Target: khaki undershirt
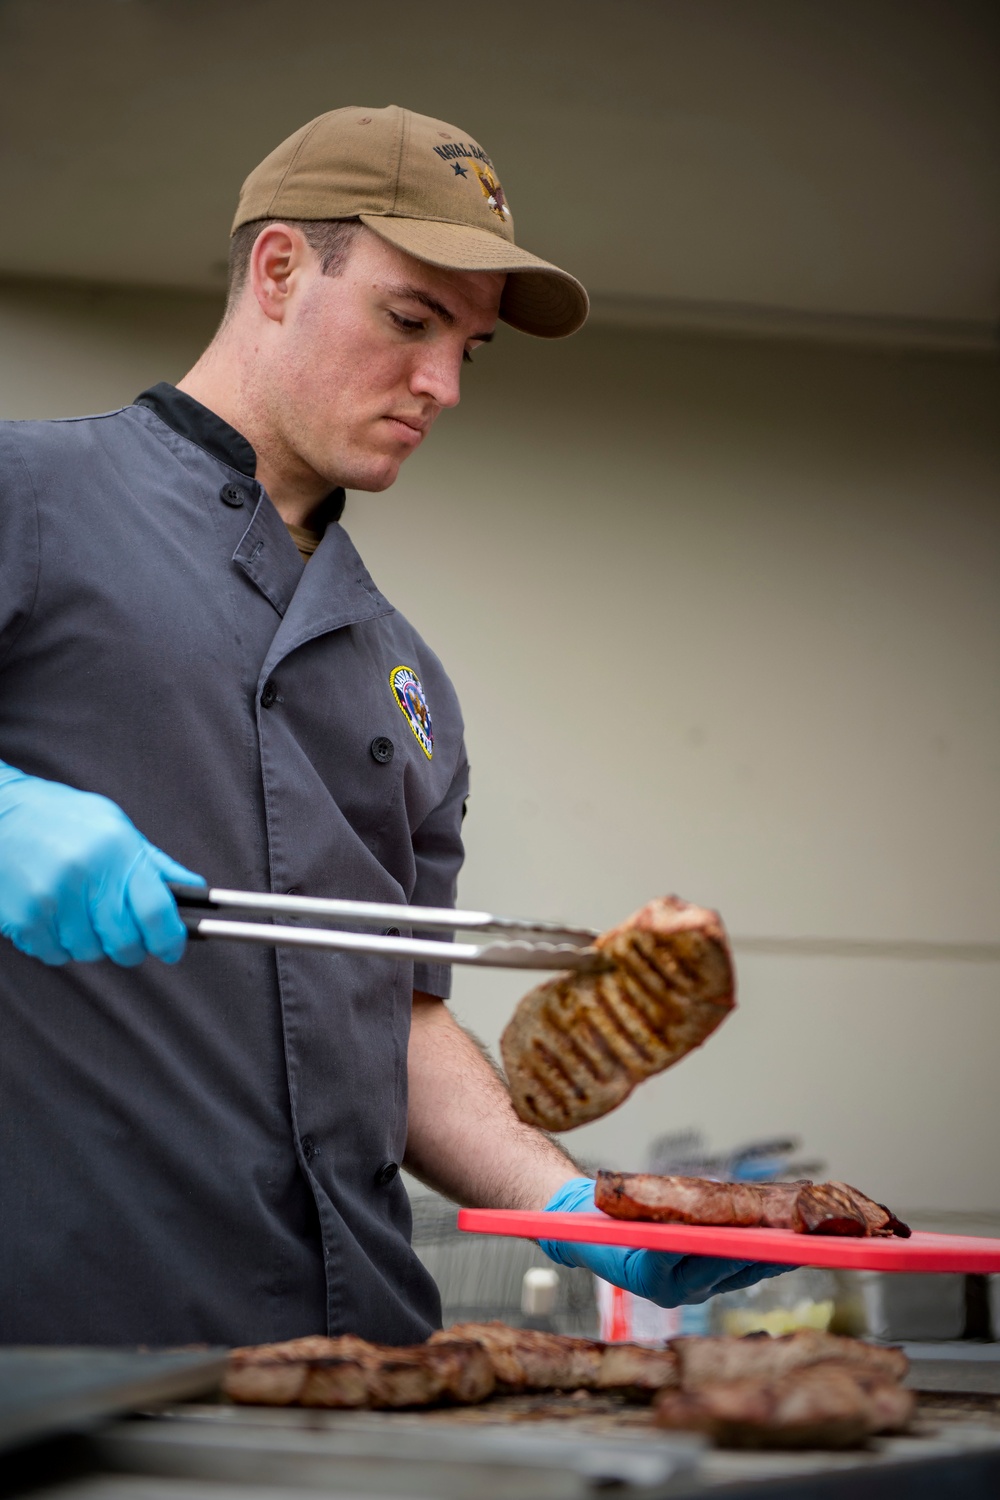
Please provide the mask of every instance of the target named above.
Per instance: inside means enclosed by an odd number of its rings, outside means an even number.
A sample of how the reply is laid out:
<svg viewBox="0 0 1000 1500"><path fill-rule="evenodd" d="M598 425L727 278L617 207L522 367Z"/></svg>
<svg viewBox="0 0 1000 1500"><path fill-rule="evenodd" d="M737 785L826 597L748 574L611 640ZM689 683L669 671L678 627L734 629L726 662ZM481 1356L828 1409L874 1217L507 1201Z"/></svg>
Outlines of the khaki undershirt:
<svg viewBox="0 0 1000 1500"><path fill-rule="evenodd" d="M288 529L304 561L307 562L314 552L322 539L323 533L312 530L308 528L286 523Z"/></svg>

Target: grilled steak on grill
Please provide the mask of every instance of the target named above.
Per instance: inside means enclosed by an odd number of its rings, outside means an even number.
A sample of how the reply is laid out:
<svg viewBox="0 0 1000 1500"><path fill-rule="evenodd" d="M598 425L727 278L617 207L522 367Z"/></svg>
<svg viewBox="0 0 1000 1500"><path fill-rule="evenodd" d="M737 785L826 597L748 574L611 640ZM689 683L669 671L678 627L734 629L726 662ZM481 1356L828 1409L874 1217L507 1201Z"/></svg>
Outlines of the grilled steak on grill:
<svg viewBox="0 0 1000 1500"><path fill-rule="evenodd" d="M542 1390L626 1390L637 1393L654 1391L677 1382L677 1358L669 1349L653 1349L630 1343L609 1344L534 1330L515 1329L500 1322L461 1323L431 1336L430 1344L452 1338L477 1341L488 1354L500 1386L511 1391Z"/></svg>
<svg viewBox="0 0 1000 1500"><path fill-rule="evenodd" d="M445 1338L435 1343L408 1347L378 1346L351 1335L333 1339L318 1336L232 1351L223 1390L233 1401L255 1404L387 1409L449 1401L465 1404L482 1401L492 1394L496 1380L488 1357L478 1343Z"/></svg>
<svg viewBox="0 0 1000 1500"><path fill-rule="evenodd" d="M445 1331L431 1335L430 1343L450 1336L479 1343L490 1358L497 1379L512 1390L528 1390L592 1388L596 1385L601 1363L601 1345L589 1340L572 1338L533 1330L516 1329L499 1322L460 1323Z"/></svg>
<svg viewBox="0 0 1000 1500"><path fill-rule="evenodd" d="M462 1324L433 1335L426 1344L402 1348L376 1346L352 1335L334 1339L315 1337L232 1351L224 1391L232 1400L244 1403L342 1408L394 1408L481 1402L494 1392L591 1390L655 1398L655 1420L664 1427L706 1431L721 1445L748 1447L849 1446L876 1432L904 1430L913 1412L915 1398L898 1384L908 1365L902 1352L806 1329L780 1338L678 1338L667 1350L600 1342L514 1328L494 1322Z"/></svg>
<svg viewBox="0 0 1000 1500"><path fill-rule="evenodd" d="M803 1447L836 1448L854 1446L875 1433L906 1428L916 1403L913 1394L889 1380L879 1379L850 1365L823 1363L770 1380L746 1379L708 1384L691 1391L665 1391L656 1400L656 1421L664 1427L707 1432L719 1446L748 1448Z"/></svg>
<svg viewBox="0 0 1000 1500"><path fill-rule="evenodd" d="M910 1236L910 1229L888 1210L847 1184L836 1182L815 1184L808 1182L754 1184L648 1174L599 1171L595 1192L595 1205L610 1216L623 1219L718 1226L782 1228L801 1233L864 1237Z"/></svg>
<svg viewBox="0 0 1000 1500"><path fill-rule="evenodd" d="M634 1393L651 1392L675 1385L678 1380L678 1359L671 1349L656 1349L630 1343L622 1342L603 1345L603 1353L597 1386L599 1390L624 1390Z"/></svg>
<svg viewBox="0 0 1000 1500"><path fill-rule="evenodd" d="M621 1103L639 1082L667 1068L703 1042L733 1008L735 983L726 935L717 914L671 896L655 900L595 941L613 965L606 973L561 975L542 984L521 1000L501 1039L502 1055L516 1111L522 1120L543 1129L561 1131L600 1117Z"/></svg>
<svg viewBox="0 0 1000 1500"><path fill-rule="evenodd" d="M773 1381L799 1369L830 1362L853 1367L880 1379L895 1381L904 1378L908 1367L906 1356L900 1348L877 1346L858 1340L811 1329L800 1329L793 1333L778 1337L682 1337L672 1340L671 1346L679 1362L680 1383L686 1391L706 1385L750 1378Z"/></svg>

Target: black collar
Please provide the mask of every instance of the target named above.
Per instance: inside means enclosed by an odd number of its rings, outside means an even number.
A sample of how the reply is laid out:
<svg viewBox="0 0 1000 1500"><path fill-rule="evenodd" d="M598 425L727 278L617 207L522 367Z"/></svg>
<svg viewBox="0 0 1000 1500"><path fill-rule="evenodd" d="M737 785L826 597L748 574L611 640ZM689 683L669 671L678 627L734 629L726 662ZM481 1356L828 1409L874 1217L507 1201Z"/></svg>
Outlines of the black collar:
<svg viewBox="0 0 1000 1500"><path fill-rule="evenodd" d="M149 408L171 429L193 442L213 457L250 478L254 478L256 471L256 452L246 438L219 416L186 393L166 382L160 382L136 396L134 404ZM317 510L312 526L321 531L329 524L339 520L344 508L346 498L344 490L338 487L331 492Z"/></svg>
<svg viewBox="0 0 1000 1500"><path fill-rule="evenodd" d="M171 384L160 382L137 396L134 404L150 408L167 425L202 448L212 456L250 478L256 475L256 453L250 443L235 429L209 409Z"/></svg>

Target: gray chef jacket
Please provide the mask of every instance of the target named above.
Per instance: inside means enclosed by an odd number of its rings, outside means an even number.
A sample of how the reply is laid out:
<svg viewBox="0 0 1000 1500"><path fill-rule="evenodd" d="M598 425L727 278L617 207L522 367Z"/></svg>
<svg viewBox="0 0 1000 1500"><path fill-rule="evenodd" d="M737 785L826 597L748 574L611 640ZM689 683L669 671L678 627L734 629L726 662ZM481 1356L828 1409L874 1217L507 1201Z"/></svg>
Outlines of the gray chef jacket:
<svg viewBox="0 0 1000 1500"><path fill-rule="evenodd" d="M128 408L91 418L0 424L0 758L28 773L109 796L152 842L218 886L442 906L454 902L467 771L457 697L436 656L377 589L338 520L344 492L329 497L326 535L306 567L274 506L254 478L255 453L238 432L171 386L156 386ZM450 970L359 955L193 941L179 964L43 966L0 938L0 1343L248 1343L328 1331L400 1344L421 1339L441 1320L437 1290L410 1248L411 1213L399 1174L407 1125L406 1059L413 987L445 997Z"/></svg>

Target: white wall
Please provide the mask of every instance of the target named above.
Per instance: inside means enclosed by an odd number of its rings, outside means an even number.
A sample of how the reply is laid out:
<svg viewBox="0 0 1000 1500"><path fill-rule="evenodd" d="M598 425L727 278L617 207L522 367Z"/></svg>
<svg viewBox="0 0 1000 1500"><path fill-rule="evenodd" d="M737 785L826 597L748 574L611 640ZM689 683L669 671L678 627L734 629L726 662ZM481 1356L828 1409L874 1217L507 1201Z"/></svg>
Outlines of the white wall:
<svg viewBox="0 0 1000 1500"><path fill-rule="evenodd" d="M345 521L380 584L445 658L464 699L474 771L463 903L608 925L654 894L671 890L719 908L736 936L922 939L965 944L1000 940L998 473L997 368L992 362L694 338L597 328L551 347L506 331L476 358L461 411L448 416L388 495L351 497ZM719 1147L751 1134L795 1132L839 1174L898 1206L1000 1208L998 965L970 961L740 956L741 1009L703 1049L568 1142L591 1160L638 1167L651 1134L698 1124ZM25 416L100 409L123 402L151 380L178 377L216 321L215 303L176 296L56 291L0 287L0 413ZM456 1011L492 1044L525 984L515 974L457 974Z"/></svg>

